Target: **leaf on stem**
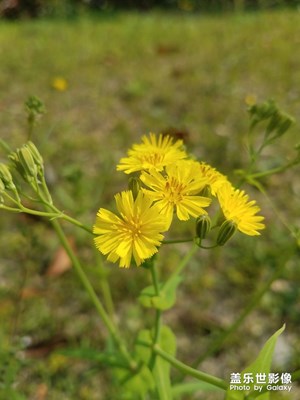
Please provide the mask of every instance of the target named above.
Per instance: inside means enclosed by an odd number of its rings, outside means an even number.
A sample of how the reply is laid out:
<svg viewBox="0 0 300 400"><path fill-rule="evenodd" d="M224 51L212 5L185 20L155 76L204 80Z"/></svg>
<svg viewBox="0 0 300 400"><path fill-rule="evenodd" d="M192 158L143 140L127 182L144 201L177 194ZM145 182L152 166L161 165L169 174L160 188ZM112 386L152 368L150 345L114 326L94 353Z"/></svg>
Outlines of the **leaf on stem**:
<svg viewBox="0 0 300 400"><path fill-rule="evenodd" d="M275 348L276 343L279 336L285 329L285 325L284 325L268 339L255 361L242 371L241 376L242 378L246 374L250 374L254 381L257 375L261 374L265 374L267 377L270 371L272 359ZM226 400L244 400L246 395L248 391L244 390L234 390L233 385L229 385L226 396ZM266 392L258 396L259 400L269 400L270 396L270 392ZM250 392L254 390L254 382L247 382L247 386L251 387L250 388ZM243 385L244 383L240 384Z"/></svg>
<svg viewBox="0 0 300 400"><path fill-rule="evenodd" d="M176 275L169 280L165 285L160 284L159 296L156 293L156 291L153 285L147 287L143 289L138 299L140 303L145 307L150 308L155 308L161 310L166 310L171 308L175 304L176 298L176 290L178 286L182 279L180 276Z"/></svg>

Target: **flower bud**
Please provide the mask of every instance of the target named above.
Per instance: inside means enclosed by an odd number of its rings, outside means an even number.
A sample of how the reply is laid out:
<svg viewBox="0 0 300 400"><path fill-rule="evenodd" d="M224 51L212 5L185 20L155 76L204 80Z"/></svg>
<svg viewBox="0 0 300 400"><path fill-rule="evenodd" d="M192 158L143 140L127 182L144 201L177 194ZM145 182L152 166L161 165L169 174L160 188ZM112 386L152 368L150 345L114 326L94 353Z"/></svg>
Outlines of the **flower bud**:
<svg viewBox="0 0 300 400"><path fill-rule="evenodd" d="M4 192L6 188L5 184L4 183L0 177L0 194ZM1 199L1 195L0 197Z"/></svg>
<svg viewBox="0 0 300 400"><path fill-rule="evenodd" d="M8 167L5 164L1 163L0 166L0 180L1 180L3 184L5 189L15 190L15 186L13 182L13 179Z"/></svg>
<svg viewBox="0 0 300 400"><path fill-rule="evenodd" d="M283 115L282 121L280 124L277 129L278 136L282 136L290 127L291 125L295 123L295 121L293 118L288 115Z"/></svg>
<svg viewBox="0 0 300 400"><path fill-rule="evenodd" d="M30 141L28 141L25 146L29 150L36 165L40 171L43 171L43 159L40 153L34 143Z"/></svg>
<svg viewBox="0 0 300 400"><path fill-rule="evenodd" d="M223 222L219 230L217 238L217 245L222 246L233 236L237 229L237 225L234 221L230 220L227 220Z"/></svg>
<svg viewBox="0 0 300 400"><path fill-rule="evenodd" d="M196 234L197 238L204 239L209 232L211 228L211 222L210 218L207 214L203 214L196 219Z"/></svg>
<svg viewBox="0 0 300 400"><path fill-rule="evenodd" d="M130 191L131 189L133 196L133 197L135 200L140 190L141 186L141 182L139 178L137 177L130 177L128 181L128 187Z"/></svg>
<svg viewBox="0 0 300 400"><path fill-rule="evenodd" d="M27 147L23 146L23 147L17 150L17 154L19 162L22 167L24 172L24 176L23 176L25 179L30 181L33 177L35 179L37 176L37 168L30 151Z"/></svg>

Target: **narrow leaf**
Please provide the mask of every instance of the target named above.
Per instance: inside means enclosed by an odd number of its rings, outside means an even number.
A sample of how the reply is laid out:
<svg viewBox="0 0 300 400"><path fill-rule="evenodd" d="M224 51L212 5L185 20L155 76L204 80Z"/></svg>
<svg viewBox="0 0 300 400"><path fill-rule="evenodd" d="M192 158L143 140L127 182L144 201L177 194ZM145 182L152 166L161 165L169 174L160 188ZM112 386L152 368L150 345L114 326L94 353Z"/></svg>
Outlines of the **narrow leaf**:
<svg viewBox="0 0 300 400"><path fill-rule="evenodd" d="M267 378L271 368L272 359L275 348L276 343L279 336L285 329L285 325L284 325L268 339L255 361L242 371L241 376L242 379L241 384L230 384L226 396L226 400L242 400L245 398L245 394L249 392L249 391L243 390L239 391L233 389L235 385L240 386L246 385L253 391L256 384L256 379L257 375L265 374L266 379ZM270 396L270 392L266 392L257 397L260 400L269 400ZM246 376L253 377L253 382L243 382Z"/></svg>

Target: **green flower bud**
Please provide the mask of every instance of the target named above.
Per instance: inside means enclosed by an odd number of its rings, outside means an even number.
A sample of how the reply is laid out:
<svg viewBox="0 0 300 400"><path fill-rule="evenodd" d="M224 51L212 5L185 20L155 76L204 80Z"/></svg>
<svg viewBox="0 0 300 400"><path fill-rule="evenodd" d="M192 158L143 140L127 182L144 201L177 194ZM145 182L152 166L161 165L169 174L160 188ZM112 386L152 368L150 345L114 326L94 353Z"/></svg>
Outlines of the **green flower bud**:
<svg viewBox="0 0 300 400"><path fill-rule="evenodd" d="M211 222L210 218L207 214L203 214L196 219L196 234L197 238L204 239L207 235L209 232L211 228Z"/></svg>
<svg viewBox="0 0 300 400"><path fill-rule="evenodd" d="M135 200L140 190L141 186L141 180L137 177L130 177L128 181L128 187L130 191L131 189L133 196L133 197Z"/></svg>
<svg viewBox="0 0 300 400"><path fill-rule="evenodd" d="M237 229L237 225L234 221L230 220L227 220L223 222L219 230L217 238L217 245L222 246L233 236Z"/></svg>
<svg viewBox="0 0 300 400"><path fill-rule="evenodd" d="M1 163L0 166L0 179L6 189L13 190L15 189L15 185L14 185L12 176L9 169L5 164Z"/></svg>
<svg viewBox="0 0 300 400"><path fill-rule="evenodd" d="M277 112L272 115L268 124L266 128L266 135L269 136L271 132L272 132L279 126L281 122L281 118L280 113Z"/></svg>
<svg viewBox="0 0 300 400"><path fill-rule="evenodd" d="M38 97L34 96L29 96L25 103L25 107L28 114L28 119L35 119L37 115L41 115L45 113L45 107L43 103Z"/></svg>
<svg viewBox="0 0 300 400"><path fill-rule="evenodd" d="M38 167L41 167L43 170L43 159L40 153L37 148L32 141L28 141L25 146L25 147L29 149L33 158L33 159Z"/></svg>
<svg viewBox="0 0 300 400"><path fill-rule="evenodd" d="M37 167L37 170L40 175L43 175L44 171L44 168L43 159L39 151L32 141L28 141L25 145L24 147L28 149L30 152L35 163Z"/></svg>
<svg viewBox="0 0 300 400"><path fill-rule="evenodd" d="M23 146L23 147L17 150L17 154L19 162L23 169L24 173L24 179L28 180L29 182L33 178L35 179L37 176L37 167L34 161L30 151L27 147Z"/></svg>
<svg viewBox="0 0 300 400"><path fill-rule="evenodd" d="M277 132L278 136L282 136L290 127L294 122L295 124L295 120L291 117L287 115L283 115L282 121L279 126L278 125Z"/></svg>
<svg viewBox="0 0 300 400"><path fill-rule="evenodd" d="M0 194L4 192L6 188L5 184L4 183L0 177ZM1 195L0 197L1 199Z"/></svg>

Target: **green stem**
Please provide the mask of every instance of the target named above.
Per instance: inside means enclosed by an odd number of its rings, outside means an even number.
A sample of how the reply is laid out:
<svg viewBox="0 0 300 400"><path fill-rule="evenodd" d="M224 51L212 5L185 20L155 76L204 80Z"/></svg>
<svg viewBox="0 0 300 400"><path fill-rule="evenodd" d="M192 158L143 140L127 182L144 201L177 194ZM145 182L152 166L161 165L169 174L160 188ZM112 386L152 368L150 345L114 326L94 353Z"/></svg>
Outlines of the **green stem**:
<svg viewBox="0 0 300 400"><path fill-rule="evenodd" d="M212 355L219 349L232 333L236 331L241 324L243 323L246 318L255 308L265 294L270 288L272 284L281 274L285 266L285 262L283 262L279 268L273 272L273 273L267 281L254 295L251 300L240 315L228 329L222 333L214 340L201 357L200 356L194 364L193 363L194 367L198 367L207 357Z"/></svg>
<svg viewBox="0 0 300 400"><path fill-rule="evenodd" d="M168 280L164 285L164 289L165 291L172 282L173 278L179 275L186 266L192 257L198 249L198 247L194 242L194 244L189 251L181 261L170 276Z"/></svg>
<svg viewBox="0 0 300 400"><path fill-rule="evenodd" d="M191 238L187 239L182 239L166 240L162 241L162 244L173 244L182 243L193 242L194 240L194 238Z"/></svg>
<svg viewBox="0 0 300 400"><path fill-rule="evenodd" d="M154 327L153 346L155 346L158 342L159 344L161 325L161 317L162 313L161 310L156 309L155 322ZM151 264L150 268L153 284L155 291L156 296L159 296L160 294L159 282L158 281L157 272L154 263L154 262L153 258ZM156 355L153 351L152 354L149 364L151 370L154 367Z"/></svg>
<svg viewBox="0 0 300 400"><path fill-rule="evenodd" d="M271 175L283 172L293 166L297 164L298 163L294 161L285 165L268 170L255 173L247 175L247 178L252 178L257 179L255 178L260 178Z"/></svg>
<svg viewBox="0 0 300 400"><path fill-rule="evenodd" d="M82 284L89 296L97 311L104 323L116 344L120 352L124 358L127 362L130 369L135 370L137 366L134 360L130 356L114 325L105 310L87 277L78 259L75 255L60 225L57 220L52 220L51 222L59 238L71 261Z"/></svg>
<svg viewBox="0 0 300 400"><path fill-rule="evenodd" d="M153 351L162 358L167 361L173 366L180 371L185 375L191 376L199 380L220 388L227 391L228 386L227 382L221 379L193 368L178 360L174 357L160 348L161 347L157 344L153 347ZM149 347L152 347L152 343L147 342L143 341L139 341L139 344Z"/></svg>
<svg viewBox="0 0 300 400"><path fill-rule="evenodd" d="M93 235L94 235L93 230L79 221L67 215L68 214L61 213L60 218L61 218L84 230Z"/></svg>
<svg viewBox="0 0 300 400"><path fill-rule="evenodd" d="M5 204L0 204L0 209L1 209L12 212L20 212L18 213L23 212L18 208L16 208L3 205Z"/></svg>
<svg viewBox="0 0 300 400"><path fill-rule="evenodd" d="M1 204L0 207L2 209L13 212L22 213L44 217L50 218L57 218L60 216L56 213L53 213L40 211L29 209L21 205L20 204L20 208L16 208L7 206Z"/></svg>
<svg viewBox="0 0 300 400"><path fill-rule="evenodd" d="M95 255L97 262L97 266L100 271L101 271L100 282L105 305L109 315L112 320L114 318L115 312L113 300L111 292L109 282L108 284L107 274L103 266L102 258L100 255L99 251L95 249Z"/></svg>
<svg viewBox="0 0 300 400"><path fill-rule="evenodd" d="M93 235L93 230L79 221L62 212L55 207L53 203L52 198L47 186L44 175L42 175L41 179L42 187L46 196L46 199L39 193L40 196L42 201L49 207L54 211L55 211L60 214L59 217L65 220L82 229Z"/></svg>

